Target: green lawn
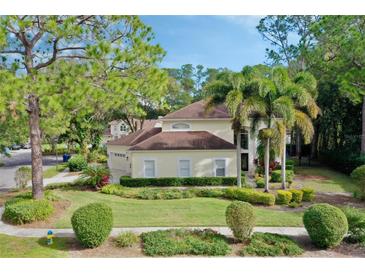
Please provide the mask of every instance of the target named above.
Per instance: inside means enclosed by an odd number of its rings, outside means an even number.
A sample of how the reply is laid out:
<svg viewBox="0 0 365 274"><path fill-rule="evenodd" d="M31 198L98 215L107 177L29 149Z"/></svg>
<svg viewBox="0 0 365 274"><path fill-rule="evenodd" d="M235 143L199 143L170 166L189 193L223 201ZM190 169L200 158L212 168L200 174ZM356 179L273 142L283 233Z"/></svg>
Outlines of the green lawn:
<svg viewBox="0 0 365 274"><path fill-rule="evenodd" d="M54 242L52 246L46 246L46 238L34 238L16 237L0 234L0 258L57 258L68 257L69 242L71 244L71 239L59 238L55 238Z"/></svg>
<svg viewBox="0 0 365 274"><path fill-rule="evenodd" d="M295 177L294 181L298 181L292 185L295 186L299 184L305 187L309 187L314 189L319 192L349 192L351 193L358 190L358 186L355 183L349 176L339 172L330 169L325 167L299 167L295 166L295 175L314 176L322 176L327 178L320 179L316 179L310 178L302 180L297 180Z"/></svg>
<svg viewBox="0 0 365 274"><path fill-rule="evenodd" d="M66 162L61 164L56 165L58 166L53 166L43 171L43 178L51 178L55 176L59 173L65 170L67 166Z"/></svg>
<svg viewBox="0 0 365 274"><path fill-rule="evenodd" d="M57 195L72 202L66 213L57 220L54 225L57 228L66 228L71 227L70 220L73 212L78 208L92 202L102 202L107 204L113 209L114 221L114 227L134 227L157 226L226 226L225 217L225 211L230 201L212 198L199 198L168 200L145 200L127 199L116 196L103 194L95 192L69 191L56 191ZM257 220L256 226L302 226L302 213L298 212L286 212L260 207L256 208Z"/></svg>

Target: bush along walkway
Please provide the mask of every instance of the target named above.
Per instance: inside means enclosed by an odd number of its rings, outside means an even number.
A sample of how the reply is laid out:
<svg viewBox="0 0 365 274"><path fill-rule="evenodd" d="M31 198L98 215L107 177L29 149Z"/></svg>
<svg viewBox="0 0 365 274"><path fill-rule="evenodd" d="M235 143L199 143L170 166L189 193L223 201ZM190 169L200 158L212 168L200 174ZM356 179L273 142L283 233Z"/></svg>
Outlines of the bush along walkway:
<svg viewBox="0 0 365 274"><path fill-rule="evenodd" d="M5 234L10 236L27 237L45 237L48 231L52 230L56 238L57 237L75 237L74 233L72 229L55 229L33 228L23 228L12 225L7 224L2 221L2 215L4 211L4 207L0 207L0 234ZM116 236L123 232L132 232L136 234L140 234L146 232L161 230L184 228L185 229L205 229L209 228L223 235L228 236L232 236L231 230L227 227L134 227L136 228L130 227L126 228L113 228L110 236ZM290 236L297 236L308 235L305 228L299 227L255 227L253 232L264 232L275 233Z"/></svg>

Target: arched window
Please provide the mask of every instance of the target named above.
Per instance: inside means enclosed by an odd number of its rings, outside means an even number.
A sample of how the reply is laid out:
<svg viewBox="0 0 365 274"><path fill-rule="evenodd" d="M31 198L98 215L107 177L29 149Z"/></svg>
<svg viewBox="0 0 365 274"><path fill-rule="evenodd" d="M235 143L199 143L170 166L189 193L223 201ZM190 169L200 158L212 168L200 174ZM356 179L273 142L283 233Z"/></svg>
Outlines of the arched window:
<svg viewBox="0 0 365 274"><path fill-rule="evenodd" d="M172 125L172 129L177 130L186 130L190 129L190 125L186 123L175 123Z"/></svg>

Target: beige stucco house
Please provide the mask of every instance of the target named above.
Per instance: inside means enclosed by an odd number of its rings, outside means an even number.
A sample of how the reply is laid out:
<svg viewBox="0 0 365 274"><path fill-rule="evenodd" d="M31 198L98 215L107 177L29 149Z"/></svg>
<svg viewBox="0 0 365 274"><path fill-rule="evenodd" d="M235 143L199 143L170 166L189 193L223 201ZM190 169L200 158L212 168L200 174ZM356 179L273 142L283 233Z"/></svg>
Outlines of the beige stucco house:
<svg viewBox="0 0 365 274"><path fill-rule="evenodd" d="M206 112L205 101L199 101L162 117L158 122L150 123L142 129L111 141L107 142L108 162L114 181L118 181L120 176L130 176L134 178L145 177L191 177L214 176L236 176L236 150L234 134L231 125L230 117L226 109L223 105L215 107ZM255 168L254 161L256 157L256 148L257 144L255 136L251 136L248 130L242 130L241 147L242 170L252 174ZM250 125L244 125L248 129Z"/></svg>

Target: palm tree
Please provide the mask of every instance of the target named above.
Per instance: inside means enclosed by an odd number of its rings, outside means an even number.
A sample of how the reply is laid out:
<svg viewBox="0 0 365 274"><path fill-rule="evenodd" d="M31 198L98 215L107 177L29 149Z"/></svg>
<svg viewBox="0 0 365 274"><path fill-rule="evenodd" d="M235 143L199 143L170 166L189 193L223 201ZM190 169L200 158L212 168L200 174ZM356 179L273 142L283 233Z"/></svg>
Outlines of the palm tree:
<svg viewBox="0 0 365 274"><path fill-rule="evenodd" d="M215 105L224 103L226 105L231 117L232 128L236 137L237 170L237 186L241 188L241 130L244 124L248 121L250 114L262 111L263 105L256 99L258 98L252 95L252 90L250 87L250 83L249 79L245 79L242 73L223 72L215 81L208 84L205 88L208 98L207 109Z"/></svg>
<svg viewBox="0 0 365 274"><path fill-rule="evenodd" d="M285 93L294 101L294 117L289 117L289 119L283 119L282 127L283 127L282 143L281 162L281 166L282 188L285 189L286 185L286 130L292 128L294 124L299 129L305 144L309 144L313 137L314 131L312 119L316 119L321 110L316 103L317 91L317 82L313 75L307 72L299 72L289 84L285 88Z"/></svg>
<svg viewBox="0 0 365 274"><path fill-rule="evenodd" d="M270 70L260 67L256 74L259 85L258 93L266 105L266 112L261 118L266 120L266 128L261 130L259 136L261 141L265 143L265 192L269 191L269 162L270 144L272 144L279 153L281 157L281 166L282 188L286 189L286 131L295 125L301 130L305 143L309 143L312 137L314 132L311 118L315 118L318 115L319 109L315 102L316 84L314 77L308 73L302 72L296 75L294 80L290 80L287 69L279 66Z"/></svg>

